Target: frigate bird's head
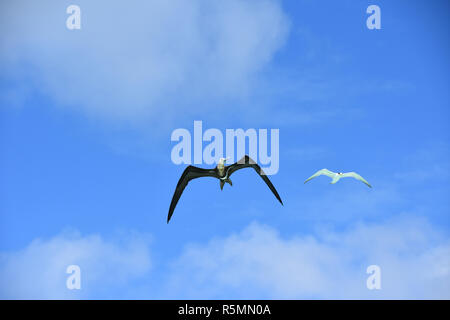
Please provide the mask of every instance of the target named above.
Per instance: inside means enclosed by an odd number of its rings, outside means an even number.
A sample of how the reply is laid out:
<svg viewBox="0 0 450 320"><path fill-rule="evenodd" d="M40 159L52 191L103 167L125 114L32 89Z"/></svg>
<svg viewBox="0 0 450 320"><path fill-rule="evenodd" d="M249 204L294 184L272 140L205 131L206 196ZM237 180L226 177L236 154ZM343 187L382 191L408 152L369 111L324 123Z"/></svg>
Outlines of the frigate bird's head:
<svg viewBox="0 0 450 320"><path fill-rule="evenodd" d="M218 165L218 167L222 167L223 168L227 160L231 158L219 158Z"/></svg>
<svg viewBox="0 0 450 320"><path fill-rule="evenodd" d="M220 175L224 175L225 163L229 158L220 158L218 162L217 168L219 172Z"/></svg>
<svg viewBox="0 0 450 320"><path fill-rule="evenodd" d="M343 173L342 172L338 172L338 175L343 175Z"/></svg>

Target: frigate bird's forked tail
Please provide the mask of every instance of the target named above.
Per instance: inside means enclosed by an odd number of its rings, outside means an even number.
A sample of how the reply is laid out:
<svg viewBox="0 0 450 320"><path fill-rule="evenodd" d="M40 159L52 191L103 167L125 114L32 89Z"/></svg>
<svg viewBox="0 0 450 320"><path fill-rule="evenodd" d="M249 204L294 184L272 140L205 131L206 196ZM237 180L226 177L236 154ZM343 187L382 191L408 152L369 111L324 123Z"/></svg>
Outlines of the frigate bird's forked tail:
<svg viewBox="0 0 450 320"><path fill-rule="evenodd" d="M230 179L226 179L224 180L220 179L220 188L222 191L225 184L226 183L230 184L231 187L232 185L232 181Z"/></svg>

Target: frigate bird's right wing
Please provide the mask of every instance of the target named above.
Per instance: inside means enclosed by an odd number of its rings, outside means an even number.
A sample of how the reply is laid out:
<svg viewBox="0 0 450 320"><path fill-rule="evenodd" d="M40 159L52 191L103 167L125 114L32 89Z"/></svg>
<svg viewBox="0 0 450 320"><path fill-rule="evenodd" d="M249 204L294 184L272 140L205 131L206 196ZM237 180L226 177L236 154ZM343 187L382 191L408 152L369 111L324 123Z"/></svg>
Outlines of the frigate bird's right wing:
<svg viewBox="0 0 450 320"><path fill-rule="evenodd" d="M305 183L316 177L321 175L325 175L331 178L334 178L335 174L335 173L325 168L318 171L310 177L303 183Z"/></svg>
<svg viewBox="0 0 450 320"><path fill-rule="evenodd" d="M190 180L195 179L201 177L212 177L219 178L217 171L214 169L205 169L196 167L190 165L185 169L178 182L170 205L167 221L167 223L169 222L179 199L182 193Z"/></svg>
<svg viewBox="0 0 450 320"><path fill-rule="evenodd" d="M267 176L258 164L252 159L247 155L246 155L237 162L231 165L226 167L226 170L228 177L234 172L240 169L249 167L253 168L264 181L281 204L283 205L283 203L277 191Z"/></svg>

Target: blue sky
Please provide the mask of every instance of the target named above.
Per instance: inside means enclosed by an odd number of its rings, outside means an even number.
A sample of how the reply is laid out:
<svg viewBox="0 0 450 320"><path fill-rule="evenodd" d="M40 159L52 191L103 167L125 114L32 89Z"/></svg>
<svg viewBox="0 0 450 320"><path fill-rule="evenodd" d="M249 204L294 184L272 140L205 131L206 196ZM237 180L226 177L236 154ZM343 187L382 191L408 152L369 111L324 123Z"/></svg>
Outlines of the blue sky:
<svg viewBox="0 0 450 320"><path fill-rule="evenodd" d="M67 30L65 24L68 1L13 1L1 3L0 66L0 298L122 299L199 298L450 298L449 143L449 29L447 1L240 1L214 2L174 0L121 3L78 1L81 11L81 30ZM178 128L193 130L193 120L203 120L203 128L263 128L280 130L280 172L270 177L284 201L283 208L252 170L243 170L233 176L233 188L228 185L220 192L218 180L193 181L182 195L171 222L166 224L168 206L184 165L174 165L170 159L172 131ZM304 180L319 169L360 172L373 186L373 190L347 178L332 186L324 176L303 185ZM79 264L82 275L82 290L68 290L65 286L67 265ZM381 267L382 290L366 289L366 268L373 263ZM366 29L367 8L371 3L381 7L381 30Z"/></svg>

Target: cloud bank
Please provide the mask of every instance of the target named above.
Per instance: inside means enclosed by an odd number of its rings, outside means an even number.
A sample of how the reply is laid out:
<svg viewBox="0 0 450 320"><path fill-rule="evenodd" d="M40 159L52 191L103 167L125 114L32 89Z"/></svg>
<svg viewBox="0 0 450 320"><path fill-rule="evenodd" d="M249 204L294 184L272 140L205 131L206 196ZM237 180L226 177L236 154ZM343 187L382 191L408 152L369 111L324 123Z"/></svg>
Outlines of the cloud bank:
<svg viewBox="0 0 450 320"><path fill-rule="evenodd" d="M149 249L149 238L143 235L131 234L124 236L124 240L118 241L107 240L98 235L81 236L78 232L65 232L48 240L36 239L25 248L20 251L0 254L0 298L5 299L75 299L101 296L105 298L109 297L109 290L129 285L134 280L140 278L149 272L151 265ZM68 265L79 265L81 273L81 290L69 290L66 286L67 278L71 275L66 273Z"/></svg>
<svg viewBox="0 0 450 320"><path fill-rule="evenodd" d="M5 70L2 79L5 84L2 94L2 104L23 104L27 100L23 97L36 89L38 94L48 97L58 105L68 107L101 117L132 120L147 119L157 116L159 121L183 112L194 112L206 107L201 103L215 98L228 99L245 95L252 85L254 77L271 59L287 38L289 22L277 0L251 1L241 0L219 1L182 0L166 1L135 1L131 4L107 1L78 1L81 11L81 30L67 30L66 25L66 8L72 3L68 1L18 1L1 3L0 16L2 32L0 36L0 66Z"/></svg>
<svg viewBox="0 0 450 320"><path fill-rule="evenodd" d="M282 235L274 228L254 222L240 232L211 240L205 243L190 243L178 257L173 257L155 269L150 258L148 236L132 234L119 241L106 240L98 235L82 236L76 233L64 233L47 240L37 239L21 251L0 254L0 299L62 299L85 298L92 299L119 298L220 299L450 299L450 242L447 237L425 219L402 216L377 224L360 223L343 231L337 232L323 229L317 233ZM66 285L66 267L73 264L79 265L81 269L81 290L67 290ZM365 284L369 275L365 272L371 264L381 267L381 290L368 290Z"/></svg>
<svg viewBox="0 0 450 320"><path fill-rule="evenodd" d="M400 218L381 224L361 224L342 232L323 232L316 235L298 235L283 237L274 228L256 223L251 225L241 232L224 238L215 239L206 244L190 245L173 267L174 272L170 282L169 297L178 297L174 292L186 298L251 299L418 299L450 299L450 242L422 219L410 219ZM365 270L371 265L378 265L381 269L381 290L369 290L366 286L368 275Z"/></svg>

